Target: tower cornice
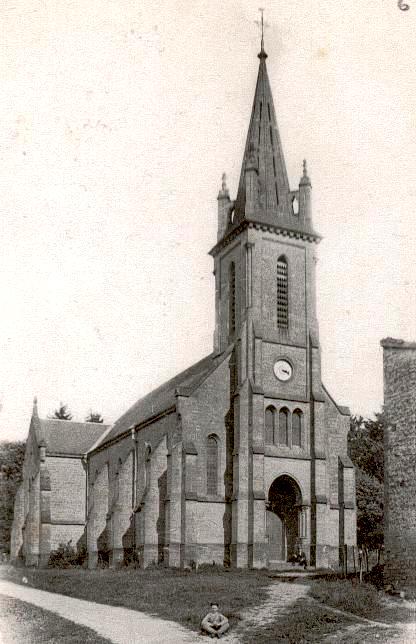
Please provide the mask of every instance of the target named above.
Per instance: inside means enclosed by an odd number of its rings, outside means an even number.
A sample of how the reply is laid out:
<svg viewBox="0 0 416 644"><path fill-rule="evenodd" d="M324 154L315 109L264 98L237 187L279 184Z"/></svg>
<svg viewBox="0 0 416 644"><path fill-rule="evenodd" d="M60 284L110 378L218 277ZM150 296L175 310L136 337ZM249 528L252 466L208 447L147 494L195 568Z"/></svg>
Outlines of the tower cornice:
<svg viewBox="0 0 416 644"><path fill-rule="evenodd" d="M226 247L239 235L247 228L269 232L291 238L299 239L318 244L323 237L313 231L304 231L289 227L270 224L246 220L243 220L231 230L209 251L209 255L215 257L220 251Z"/></svg>

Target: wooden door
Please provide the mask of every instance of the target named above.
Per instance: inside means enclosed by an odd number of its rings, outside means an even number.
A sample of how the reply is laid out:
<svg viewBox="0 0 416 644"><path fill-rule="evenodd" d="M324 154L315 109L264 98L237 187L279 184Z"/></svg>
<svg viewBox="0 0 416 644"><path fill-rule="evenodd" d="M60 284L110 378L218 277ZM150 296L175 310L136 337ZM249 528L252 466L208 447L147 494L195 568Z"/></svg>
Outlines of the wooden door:
<svg viewBox="0 0 416 644"><path fill-rule="evenodd" d="M266 525L269 547L269 560L286 561L286 541L284 521L273 512L267 510L266 517Z"/></svg>

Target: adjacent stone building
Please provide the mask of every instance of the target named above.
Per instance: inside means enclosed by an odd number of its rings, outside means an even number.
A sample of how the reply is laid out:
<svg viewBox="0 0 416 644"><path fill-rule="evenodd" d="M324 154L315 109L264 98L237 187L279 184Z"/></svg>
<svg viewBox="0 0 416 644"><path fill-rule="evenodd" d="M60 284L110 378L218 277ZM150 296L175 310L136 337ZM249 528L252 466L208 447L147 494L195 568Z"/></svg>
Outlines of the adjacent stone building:
<svg viewBox="0 0 416 644"><path fill-rule="evenodd" d="M86 468L83 458L88 449L92 447L107 429L103 424L78 422L39 418L35 399L26 447L23 469L23 480L16 494L11 539L10 560L22 559L28 565L46 565L51 551L55 549L62 543L66 544L71 540L74 547L80 546L84 537L86 514Z"/></svg>
<svg viewBox="0 0 416 644"><path fill-rule="evenodd" d="M416 343L388 338L381 342L383 349L384 387L384 400L386 419L386 426L384 436L384 481L385 491L384 502L385 581L392 584L396 589L416 589L416 478L415 474L416 462Z"/></svg>
<svg viewBox="0 0 416 644"><path fill-rule="evenodd" d="M216 316L213 353L139 401L121 417L88 456L88 507L87 538L90 567L96 566L99 560L108 560L112 566L134 555L144 567L156 561L173 567L212 562L239 567L271 567L291 559L301 549L312 566L338 566L356 543L355 479L353 466L347 455L349 409L337 405L321 382L319 331L316 310L315 274L316 246L320 239L312 224L311 185L305 162L298 190L290 189L266 66L267 56L262 47L256 88L236 200L232 202L224 179L218 198L218 237L210 253L214 260Z"/></svg>

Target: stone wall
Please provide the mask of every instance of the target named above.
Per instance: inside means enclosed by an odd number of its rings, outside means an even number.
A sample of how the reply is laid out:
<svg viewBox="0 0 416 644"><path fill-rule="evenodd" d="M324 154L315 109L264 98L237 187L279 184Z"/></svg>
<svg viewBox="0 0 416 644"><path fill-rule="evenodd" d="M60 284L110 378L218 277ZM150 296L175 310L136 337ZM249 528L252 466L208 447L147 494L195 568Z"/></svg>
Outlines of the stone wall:
<svg viewBox="0 0 416 644"><path fill-rule="evenodd" d="M86 480L86 475L82 463L81 457L53 456L48 456L46 460L46 466L50 476L51 494L50 506L51 520L51 524L71 524L84 526L85 520Z"/></svg>
<svg viewBox="0 0 416 644"><path fill-rule="evenodd" d="M383 350L384 384L384 399L387 424L384 435L385 473L385 580L396 588L404 589L410 587L414 589L416 585L416 479L415 475L416 453L416 343L406 343L400 340L386 339L381 342Z"/></svg>
<svg viewBox="0 0 416 644"><path fill-rule="evenodd" d="M169 500L167 492L168 480L167 464L168 450L172 447L173 435L178 425L176 414L171 412L162 415L147 425L122 437L116 442L101 446L88 455L88 514L87 535L89 559L89 567L94 568L102 559L114 567L136 555L142 566L168 561L167 546L169 542Z"/></svg>
<svg viewBox="0 0 416 644"><path fill-rule="evenodd" d="M14 511L12 528L11 532L10 553L10 558L12 562L17 560L22 555L21 551L23 544L23 528L25 519L24 508L24 486L22 482L17 490L14 503Z"/></svg>

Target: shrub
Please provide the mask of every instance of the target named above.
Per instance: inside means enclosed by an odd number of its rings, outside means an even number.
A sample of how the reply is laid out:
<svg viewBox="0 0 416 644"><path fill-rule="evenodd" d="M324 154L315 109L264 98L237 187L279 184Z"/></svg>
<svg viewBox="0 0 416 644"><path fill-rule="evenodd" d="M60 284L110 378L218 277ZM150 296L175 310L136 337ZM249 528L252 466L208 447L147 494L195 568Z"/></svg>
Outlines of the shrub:
<svg viewBox="0 0 416 644"><path fill-rule="evenodd" d="M82 566L86 559L87 554L85 548L81 548L77 551L72 545L72 539L66 544L61 543L56 550L51 551L48 562L48 567L53 568L60 568L62 569Z"/></svg>
<svg viewBox="0 0 416 644"><path fill-rule="evenodd" d="M219 571L223 572L224 570L224 566L219 564L214 561L211 563L203 563L194 568L200 573L205 572L219 572Z"/></svg>
<svg viewBox="0 0 416 644"><path fill-rule="evenodd" d="M378 564L372 568L372 570L368 573L364 574L364 578L366 582L373 584L377 589L382 589L384 586L384 564Z"/></svg>
<svg viewBox="0 0 416 644"><path fill-rule="evenodd" d="M358 584L348 580L318 580L313 583L311 587L311 595L323 603L352 613L358 615L369 618L376 614L380 607L380 595L373 585L366 583Z"/></svg>

